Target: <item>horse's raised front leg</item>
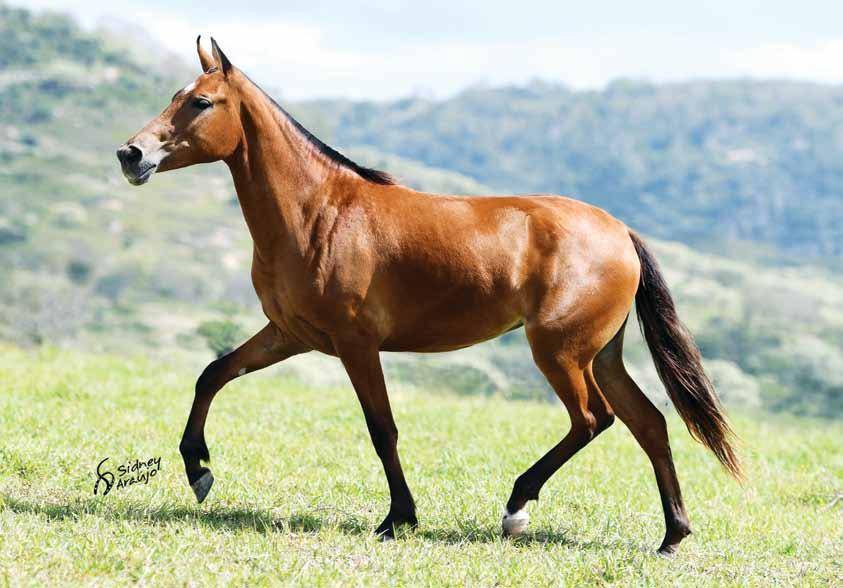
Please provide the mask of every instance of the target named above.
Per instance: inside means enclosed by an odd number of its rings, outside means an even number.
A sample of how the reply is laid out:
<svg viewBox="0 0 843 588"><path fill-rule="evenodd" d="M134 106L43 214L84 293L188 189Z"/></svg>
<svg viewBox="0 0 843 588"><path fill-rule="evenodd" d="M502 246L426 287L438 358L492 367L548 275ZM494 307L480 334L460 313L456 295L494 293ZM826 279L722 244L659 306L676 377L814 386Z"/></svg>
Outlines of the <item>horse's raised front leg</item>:
<svg viewBox="0 0 843 588"><path fill-rule="evenodd" d="M214 481L213 475L208 468L201 465L202 461L209 462L209 454L204 435L204 427L211 403L217 392L228 382L247 373L262 369L297 354L307 351L301 344L292 341L271 323L234 351L210 363L205 369L196 383L194 400L179 449L184 461L187 475L190 485L200 503L205 499Z"/></svg>
<svg viewBox="0 0 843 588"><path fill-rule="evenodd" d="M348 374L360 401L375 450L382 462L387 479L391 498L390 510L386 517L376 530L376 534L386 539L394 538L395 528L402 525L416 526L415 504L405 479L397 450L398 433L391 410L379 357L378 346L371 341L348 340L340 341L334 340L334 346Z"/></svg>

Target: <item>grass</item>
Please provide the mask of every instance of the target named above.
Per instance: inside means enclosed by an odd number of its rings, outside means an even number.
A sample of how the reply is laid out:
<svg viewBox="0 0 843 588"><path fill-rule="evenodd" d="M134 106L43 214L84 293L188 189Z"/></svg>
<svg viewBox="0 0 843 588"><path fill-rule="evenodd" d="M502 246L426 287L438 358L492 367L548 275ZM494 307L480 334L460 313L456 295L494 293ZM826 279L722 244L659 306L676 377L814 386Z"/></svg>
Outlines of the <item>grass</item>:
<svg viewBox="0 0 843 588"><path fill-rule="evenodd" d="M531 504L532 525L524 538L504 541L499 534L500 513L516 476L562 436L567 426L563 409L547 404L424 394L393 386L393 404L401 434L400 447L407 477L417 499L420 528L389 544L378 543L370 533L388 509L386 485L351 388L313 390L299 383L254 375L229 385L215 401L206 431L217 482L205 504L196 505L185 480L177 446L191 400L193 374L155 363L48 349L32 352L0 346L0 585L97 585L134 582L155 585L397 585L401 586L630 585L840 585L843 580L843 428L838 424L785 418L738 416L734 421L742 437L749 480L743 488L729 479L675 418L671 418L672 443L695 534L685 541L678 556L668 560L654 555L664 529L656 486L648 462L623 425L612 428L568 464L545 487L540 502ZM94 467L107 455L114 466L134 458L162 457L161 472L148 483L93 497Z"/></svg>

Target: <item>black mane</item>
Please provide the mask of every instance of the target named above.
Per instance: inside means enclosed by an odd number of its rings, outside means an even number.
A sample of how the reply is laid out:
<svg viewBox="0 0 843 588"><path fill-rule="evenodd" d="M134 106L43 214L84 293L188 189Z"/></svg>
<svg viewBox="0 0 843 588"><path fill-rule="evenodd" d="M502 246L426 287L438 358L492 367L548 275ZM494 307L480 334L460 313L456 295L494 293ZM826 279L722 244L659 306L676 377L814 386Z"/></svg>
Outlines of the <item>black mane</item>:
<svg viewBox="0 0 843 588"><path fill-rule="evenodd" d="M396 181L389 173L382 171L361 166L323 142L302 125L258 85L249 79L264 95L279 112L283 114L310 144L331 161L339 166L350 170L369 182L382 185L396 185Z"/></svg>

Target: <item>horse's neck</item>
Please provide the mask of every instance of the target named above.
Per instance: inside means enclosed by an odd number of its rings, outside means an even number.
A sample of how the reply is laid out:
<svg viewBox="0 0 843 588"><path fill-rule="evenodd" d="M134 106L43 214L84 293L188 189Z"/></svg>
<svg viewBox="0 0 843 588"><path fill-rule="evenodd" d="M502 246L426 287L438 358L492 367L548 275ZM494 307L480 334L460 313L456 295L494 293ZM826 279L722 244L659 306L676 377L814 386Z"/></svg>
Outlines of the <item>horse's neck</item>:
<svg viewBox="0 0 843 588"><path fill-rule="evenodd" d="M295 129L259 91L249 89L243 99L243 120L244 136L236 153L226 161L230 168L243 213L254 242L256 253L263 258L268 259L287 254L305 256L309 246L308 231L313 215L317 214L328 191L326 185L331 175L325 163L308 150Z"/></svg>

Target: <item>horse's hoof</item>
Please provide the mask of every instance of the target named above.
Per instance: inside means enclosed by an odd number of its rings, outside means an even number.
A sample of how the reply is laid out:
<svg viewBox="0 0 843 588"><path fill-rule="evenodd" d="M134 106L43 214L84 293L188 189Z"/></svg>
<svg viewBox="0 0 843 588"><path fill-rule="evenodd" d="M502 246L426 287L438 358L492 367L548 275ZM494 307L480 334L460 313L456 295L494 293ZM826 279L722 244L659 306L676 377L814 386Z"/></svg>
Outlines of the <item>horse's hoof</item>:
<svg viewBox="0 0 843 588"><path fill-rule="evenodd" d="M376 528L375 533L379 540L383 542L394 541L396 538L396 532L398 528L416 529L418 525L418 521L414 513L406 515L395 515L390 512L381 524Z"/></svg>
<svg viewBox="0 0 843 588"><path fill-rule="evenodd" d="M663 546L658 549L656 553L658 557L667 558L671 558L675 556L677 552L677 545L672 545L668 546Z"/></svg>
<svg viewBox="0 0 843 588"><path fill-rule="evenodd" d="M657 553L661 556L668 557L675 555L678 550L680 542L688 536L692 534L691 528L686 519L673 524L667 532L663 541Z"/></svg>
<svg viewBox="0 0 843 588"><path fill-rule="evenodd" d="M213 484L214 480L213 473L209 470L191 485L191 487L196 497L197 501L201 504L207 496Z"/></svg>
<svg viewBox="0 0 843 588"><path fill-rule="evenodd" d="M388 518L381 523L381 525L375 530L375 534L379 542L386 542L395 541L395 533L393 525L390 519Z"/></svg>
<svg viewBox="0 0 843 588"><path fill-rule="evenodd" d="M526 510L522 509L510 514L508 510L504 511L502 523L503 533L504 536L517 536L524 532L529 523L529 515Z"/></svg>

